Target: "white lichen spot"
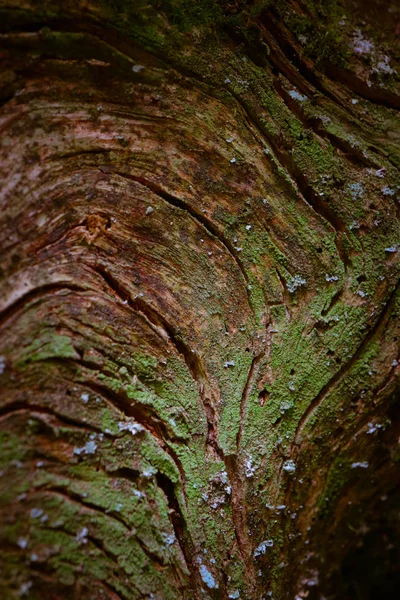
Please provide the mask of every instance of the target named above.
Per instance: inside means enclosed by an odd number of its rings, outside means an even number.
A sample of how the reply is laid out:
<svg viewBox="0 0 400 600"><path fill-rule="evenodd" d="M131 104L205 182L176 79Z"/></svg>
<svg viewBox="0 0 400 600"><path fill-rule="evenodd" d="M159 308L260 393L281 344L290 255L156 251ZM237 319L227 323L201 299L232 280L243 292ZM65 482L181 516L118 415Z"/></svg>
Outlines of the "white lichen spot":
<svg viewBox="0 0 400 600"><path fill-rule="evenodd" d="M348 184L346 189L349 194L350 192L351 198L352 196L353 201L355 201L362 198L364 191L363 186L359 183L350 183L352 184Z"/></svg>
<svg viewBox="0 0 400 600"><path fill-rule="evenodd" d="M142 492L138 490L132 490L132 494L136 497L140 498L145 497L145 494Z"/></svg>
<svg viewBox="0 0 400 600"><path fill-rule="evenodd" d="M357 28L354 33L352 42L351 46L356 53L360 55L370 54L375 52L375 46L373 42L365 38L359 28Z"/></svg>
<svg viewBox="0 0 400 600"><path fill-rule="evenodd" d="M319 116L318 114L319 119L325 124L329 124L333 121L332 120L329 116L320 114Z"/></svg>
<svg viewBox="0 0 400 600"><path fill-rule="evenodd" d="M224 83L229 84L231 83L231 81L229 77L227 77L224 82Z"/></svg>
<svg viewBox="0 0 400 600"><path fill-rule="evenodd" d="M249 231L253 228L252 227L251 225L246 225L246 230Z"/></svg>
<svg viewBox="0 0 400 600"><path fill-rule="evenodd" d="M282 401L280 405L280 410L281 414L283 414L288 410L289 410L293 407L293 403L290 401Z"/></svg>
<svg viewBox="0 0 400 600"><path fill-rule="evenodd" d="M385 55L382 53L378 53L378 57L372 69L372 72L379 74L387 74L391 75L395 72L393 68L391 67L389 63L390 59L389 56Z"/></svg>
<svg viewBox="0 0 400 600"><path fill-rule="evenodd" d="M135 73L139 73L145 68L144 66L139 64L136 64L132 66L132 71Z"/></svg>
<svg viewBox="0 0 400 600"><path fill-rule="evenodd" d="M299 287L307 285L306 284L306 280L299 275L295 275L294 277L290 278L287 282L287 287L290 293L294 293Z"/></svg>
<svg viewBox="0 0 400 600"><path fill-rule="evenodd" d="M392 196L395 194L395 190L391 188L388 186L383 186L383 188L381 190L383 194L383 195L388 196Z"/></svg>
<svg viewBox="0 0 400 600"><path fill-rule="evenodd" d="M89 394L87 393L82 393L81 395L81 399L85 404L88 403L89 399Z"/></svg>
<svg viewBox="0 0 400 600"><path fill-rule="evenodd" d="M215 581L214 578L211 573L207 568L205 565L200 565L199 571L202 579L205 584L211 589L218 589L218 585Z"/></svg>
<svg viewBox="0 0 400 600"><path fill-rule="evenodd" d="M366 433L371 435L380 429L383 428L383 425L378 423L372 424L374 423L370 422L366 425L368 425L368 429L367 429Z"/></svg>
<svg viewBox="0 0 400 600"><path fill-rule="evenodd" d="M252 457L250 457L246 460L245 465L245 474L247 478L250 478L254 476L256 469L252 462Z"/></svg>
<svg viewBox="0 0 400 600"><path fill-rule="evenodd" d="M4 356L0 356L0 375L3 374L3 373L5 369L5 358Z"/></svg>
<svg viewBox="0 0 400 600"><path fill-rule="evenodd" d="M132 435L136 435L138 433L142 431L144 431L144 427L141 424L137 423L123 422L119 422L118 425L119 430L122 431L126 430L130 432Z"/></svg>
<svg viewBox="0 0 400 600"><path fill-rule="evenodd" d="M22 584L19 590L19 595L20 597L24 596L28 593L31 588L33 584L32 581L29 581Z"/></svg>
<svg viewBox="0 0 400 600"><path fill-rule="evenodd" d="M375 175L380 178L384 178L386 170L385 167L381 167L381 168L375 171Z"/></svg>
<svg viewBox="0 0 400 600"><path fill-rule="evenodd" d="M371 73L384 76L391 75L396 72L389 64L390 60L389 56L380 51L377 50L374 43L370 40L366 39L361 32L360 29L356 29L353 35L351 46L355 52L361 56L367 56L372 66ZM367 81L367 83L370 87L371 82Z"/></svg>
<svg viewBox="0 0 400 600"><path fill-rule="evenodd" d="M230 159L230 162L233 163L231 164L236 163L236 158L234 157Z"/></svg>
<svg viewBox="0 0 400 600"><path fill-rule="evenodd" d="M397 367L399 363L398 362L395 358L392 363L393 368L394 367Z"/></svg>
<svg viewBox="0 0 400 600"><path fill-rule="evenodd" d="M87 536L89 532L87 527L83 527L77 534L75 538L79 545L80 544L86 544L88 540L87 541Z"/></svg>
<svg viewBox="0 0 400 600"><path fill-rule="evenodd" d="M294 99L300 102L303 102L308 99L307 96L301 94L295 90L291 90L290 89L289 94L293 100Z"/></svg>
<svg viewBox="0 0 400 600"><path fill-rule="evenodd" d="M83 447L79 448L75 447L74 450L74 454L79 455L83 453L88 454L93 454L97 451L97 447L96 443L92 440L88 442Z"/></svg>
<svg viewBox="0 0 400 600"><path fill-rule="evenodd" d="M318 571L314 570L310 572L310 576L306 577L302 579L302 584L305 586L310 587L314 587L318 585L319 583L319 575Z"/></svg>
<svg viewBox="0 0 400 600"><path fill-rule="evenodd" d="M43 514L43 509L39 508L32 508L30 512L30 517L34 519L40 518Z"/></svg>
<svg viewBox="0 0 400 600"><path fill-rule="evenodd" d="M276 507L278 511L282 511L286 509L286 505L279 505Z"/></svg>
<svg viewBox="0 0 400 600"><path fill-rule="evenodd" d="M389 247L385 248L385 252L389 253L393 253L397 252L398 248L398 247L397 243L396 245Z"/></svg>
<svg viewBox="0 0 400 600"><path fill-rule="evenodd" d="M367 469L369 467L369 463L366 461L362 461L364 462L356 462L352 463L351 467L352 469L359 468Z"/></svg>
<svg viewBox="0 0 400 600"><path fill-rule="evenodd" d="M214 481L223 485L224 487L225 492L229 495L231 494L231 488L228 475L226 471L225 470L216 474L215 478L214 476Z"/></svg>
<svg viewBox="0 0 400 600"><path fill-rule="evenodd" d="M152 213L154 209L150 206L148 206L145 212L146 215L148 215Z"/></svg>
<svg viewBox="0 0 400 600"><path fill-rule="evenodd" d="M231 592L228 596L229 599L236 600L239 598L240 598L240 592L238 590L234 590L236 591Z"/></svg>
<svg viewBox="0 0 400 600"><path fill-rule="evenodd" d="M144 469L142 473L144 477L149 478L156 474L157 470L154 467L150 466L145 469Z"/></svg>
<svg viewBox="0 0 400 600"><path fill-rule="evenodd" d="M325 278L327 282L333 282L338 281L338 276L334 275L331 276L327 274L325 274Z"/></svg>
<svg viewBox="0 0 400 600"><path fill-rule="evenodd" d="M174 534L168 534L164 532L162 532L161 536L166 546L171 546L173 543L174 545L175 539L176 539Z"/></svg>
<svg viewBox="0 0 400 600"><path fill-rule="evenodd" d="M272 539L271 539L263 541L259 544L254 552L254 557L256 558L261 555L264 555L269 547L273 547L274 543Z"/></svg>
<svg viewBox="0 0 400 600"><path fill-rule="evenodd" d="M28 543L28 539L23 537L19 537L17 541L18 546L22 549L24 549L26 548Z"/></svg>
<svg viewBox="0 0 400 600"><path fill-rule="evenodd" d="M226 361L224 364L224 368L227 368L235 366L235 362L233 360L231 361Z"/></svg>
<svg viewBox="0 0 400 600"><path fill-rule="evenodd" d="M234 141L234 137L232 136L227 139L226 140L227 143L232 143Z"/></svg>
<svg viewBox="0 0 400 600"><path fill-rule="evenodd" d="M289 473L293 473L296 471L296 467L294 461L292 460L288 460L284 462L283 467L282 467L284 471Z"/></svg>

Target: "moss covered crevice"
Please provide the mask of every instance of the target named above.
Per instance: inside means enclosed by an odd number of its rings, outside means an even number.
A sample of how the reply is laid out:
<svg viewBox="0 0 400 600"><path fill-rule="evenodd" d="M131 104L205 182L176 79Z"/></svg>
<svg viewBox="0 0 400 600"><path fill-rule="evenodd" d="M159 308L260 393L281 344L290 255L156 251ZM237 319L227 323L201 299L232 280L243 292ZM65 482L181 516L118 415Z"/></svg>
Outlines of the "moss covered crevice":
<svg viewBox="0 0 400 600"><path fill-rule="evenodd" d="M392 37L384 18L373 29L371 6L363 26L356 2L180 2L169 0L158 2L15 2L1 8L3 70L0 79L2 134L0 145L2 176L0 329L0 405L2 546L8 550L0 581L3 597L62 598L254 599L306 597L311 589L334 599L333 583L340 572L343 599L354 589L343 574L356 553L353 541L363 535L363 509L371 522L370 540L380 539L378 512L384 495L392 512L398 494L390 482L398 475L396 396L398 392L399 159L397 54L388 50Z"/></svg>

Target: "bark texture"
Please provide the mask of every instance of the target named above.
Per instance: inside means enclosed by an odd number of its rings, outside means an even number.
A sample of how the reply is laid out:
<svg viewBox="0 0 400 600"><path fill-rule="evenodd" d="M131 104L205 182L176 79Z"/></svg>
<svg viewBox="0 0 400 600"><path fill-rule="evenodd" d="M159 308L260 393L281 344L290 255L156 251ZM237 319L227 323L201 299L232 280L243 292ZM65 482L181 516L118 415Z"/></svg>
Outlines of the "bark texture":
<svg viewBox="0 0 400 600"><path fill-rule="evenodd" d="M399 6L396 2L345 3L294 0L277 2L159 2L10 0L1 4L1 244L0 337L1 549L0 594L1 598L127 600L375 598L373 589L393 593L399 556L399 410L395 403L399 380L399 120Z"/></svg>

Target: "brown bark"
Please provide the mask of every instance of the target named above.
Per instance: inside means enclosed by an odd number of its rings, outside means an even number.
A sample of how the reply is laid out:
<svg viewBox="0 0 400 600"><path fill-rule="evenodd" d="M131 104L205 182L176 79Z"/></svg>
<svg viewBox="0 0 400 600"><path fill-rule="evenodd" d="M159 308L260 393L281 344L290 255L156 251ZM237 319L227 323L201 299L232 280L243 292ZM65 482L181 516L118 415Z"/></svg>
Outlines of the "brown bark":
<svg viewBox="0 0 400 600"><path fill-rule="evenodd" d="M0 590L3 598L206 599L372 598L396 595L399 548L399 375L399 129L399 9L395 3L242 2L149 2L68 1L57 3L12 0L1 8L1 251L0 332L1 548Z"/></svg>

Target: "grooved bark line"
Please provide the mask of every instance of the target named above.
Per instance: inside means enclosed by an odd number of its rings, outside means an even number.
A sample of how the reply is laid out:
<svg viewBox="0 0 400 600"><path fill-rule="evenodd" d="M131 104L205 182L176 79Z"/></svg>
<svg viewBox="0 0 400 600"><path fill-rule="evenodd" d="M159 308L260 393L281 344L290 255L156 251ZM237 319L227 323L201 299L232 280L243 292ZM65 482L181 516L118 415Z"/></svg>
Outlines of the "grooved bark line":
<svg viewBox="0 0 400 600"><path fill-rule="evenodd" d="M367 63L357 50L356 16L350 11L344 37L350 51L347 67L332 65L324 71L306 54L285 3L246 15L253 42L236 22L236 7L223 5L225 20L184 30L179 21L192 10L185 5L174 19L174 4L114 7L111 2L65 2L64 7L13 2L2 9L1 135L0 442L2 447L0 496L1 542L8 553L0 575L0 595L7 597L143 599L306 598L312 586L333 599L332 586L344 557L355 546L347 532L361 531L368 516L374 517L382 495L389 496L389 515L397 495L391 482L398 476L396 446L400 423L394 404L398 392L399 312L398 282L399 198L398 88L396 78L377 73L378 61L394 70L395 60L376 45ZM297 19L311 19L317 35L316 15L300 2L294 2ZM348 501L366 508L354 513Z"/></svg>

